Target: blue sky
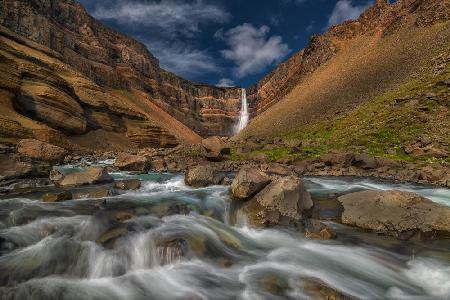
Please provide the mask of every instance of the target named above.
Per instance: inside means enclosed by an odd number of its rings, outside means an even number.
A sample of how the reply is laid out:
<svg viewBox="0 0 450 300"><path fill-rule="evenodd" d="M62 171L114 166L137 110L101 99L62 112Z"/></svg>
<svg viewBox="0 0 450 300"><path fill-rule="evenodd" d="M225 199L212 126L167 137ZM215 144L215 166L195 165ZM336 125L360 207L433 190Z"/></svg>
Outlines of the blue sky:
<svg viewBox="0 0 450 300"><path fill-rule="evenodd" d="M324 32L330 25L358 17L362 11L371 4L373 0L121 0L79 0L92 15L114 29L127 34L144 43L159 60L162 67L191 80L216 85L233 85L245 87L255 83L279 63L306 46L312 34Z"/></svg>

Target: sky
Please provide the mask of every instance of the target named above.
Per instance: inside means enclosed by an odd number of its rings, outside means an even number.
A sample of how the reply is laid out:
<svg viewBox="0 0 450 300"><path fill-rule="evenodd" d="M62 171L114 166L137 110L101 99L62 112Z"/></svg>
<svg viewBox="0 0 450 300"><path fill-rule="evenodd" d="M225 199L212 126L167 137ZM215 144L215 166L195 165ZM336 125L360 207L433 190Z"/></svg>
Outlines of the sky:
<svg viewBox="0 0 450 300"><path fill-rule="evenodd" d="M272 70L276 65L307 45L312 34L324 32L331 26L349 19L356 19L366 8L372 4L374 0L79 0L94 17L116 30L133 37L146 45L152 54L159 59L161 67L190 80L220 86L235 86L246 87L255 83Z"/></svg>

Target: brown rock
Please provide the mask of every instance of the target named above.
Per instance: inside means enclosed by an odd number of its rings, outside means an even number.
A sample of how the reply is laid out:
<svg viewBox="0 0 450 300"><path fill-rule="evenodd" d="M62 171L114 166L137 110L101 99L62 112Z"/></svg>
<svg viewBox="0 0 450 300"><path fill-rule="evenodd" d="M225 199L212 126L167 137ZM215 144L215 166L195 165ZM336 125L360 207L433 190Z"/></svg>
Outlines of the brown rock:
<svg viewBox="0 0 450 300"><path fill-rule="evenodd" d="M190 186L197 187L205 187L211 185L215 185L220 184L224 176L219 173L211 164L205 164L201 165L190 167L186 170L185 179L185 183Z"/></svg>
<svg viewBox="0 0 450 300"><path fill-rule="evenodd" d="M48 193L43 196L42 199L43 202L57 202L61 201L72 200L72 193L68 191L62 191L64 192L56 193Z"/></svg>
<svg viewBox="0 0 450 300"><path fill-rule="evenodd" d="M62 162L67 152L65 149L37 140L33 139L23 139L18 144L18 150L17 148L18 153L26 157L39 160L51 162L53 163Z"/></svg>
<svg viewBox="0 0 450 300"><path fill-rule="evenodd" d="M166 165L165 161L163 157L157 156L159 157L154 157L150 162L150 166L151 170L158 172L162 172L166 170Z"/></svg>
<svg viewBox="0 0 450 300"><path fill-rule="evenodd" d="M298 225L304 217L303 213L312 207L313 203L309 194L306 190L303 183L298 177L292 176L286 176L273 181L268 185L252 199L248 201L238 210L237 214L245 215L250 224L258 227L262 226L287 225Z"/></svg>
<svg viewBox="0 0 450 300"><path fill-rule="evenodd" d="M93 167L95 168L90 168L84 171L73 173L66 176L57 184L63 186L79 186L92 184L105 183L109 183L115 181L107 172L106 168L98 167Z"/></svg>
<svg viewBox="0 0 450 300"><path fill-rule="evenodd" d="M363 169L376 169L377 167L377 163L374 157L371 156L367 154L356 154L355 157L353 164L353 165Z"/></svg>
<svg viewBox="0 0 450 300"><path fill-rule="evenodd" d="M96 189L88 189L80 191L77 191L72 193L73 197L73 199L96 199L110 197L115 195L116 194L113 189L109 188L98 188Z"/></svg>
<svg viewBox="0 0 450 300"><path fill-rule="evenodd" d="M59 171L55 169L54 169L50 171L49 180L56 184L58 184L64 177L64 175Z"/></svg>
<svg viewBox="0 0 450 300"><path fill-rule="evenodd" d="M336 237L336 232L330 227L324 224L317 220L309 220L305 229L305 237L309 239L315 239L324 240L335 239Z"/></svg>
<svg viewBox="0 0 450 300"><path fill-rule="evenodd" d="M141 181L137 179L128 179L130 180L126 180L116 181L114 184L114 188L122 190L136 190L140 188L141 186Z"/></svg>
<svg viewBox="0 0 450 300"><path fill-rule="evenodd" d="M116 159L115 166L116 167L123 171L135 171L142 172L146 171L148 164L147 160L143 157L137 155L133 155L126 153L120 153L117 157Z"/></svg>
<svg viewBox="0 0 450 300"><path fill-rule="evenodd" d="M407 192L395 191L363 191L342 196L338 198L344 207L344 211L342 215L342 223L383 233L399 236L399 234L412 231L426 233L434 232L450 234L450 208L435 203L416 194Z"/></svg>
<svg viewBox="0 0 450 300"><path fill-rule="evenodd" d="M240 169L233 181L231 185L231 191L233 199L240 200L244 200L249 198L255 195L271 182L270 178L267 175L267 174L261 171L256 168L247 166Z"/></svg>
<svg viewBox="0 0 450 300"><path fill-rule="evenodd" d="M221 138L217 136L213 136L202 140L202 145L209 154L210 152L225 155L229 155L231 151L231 149L228 143L226 142Z"/></svg>

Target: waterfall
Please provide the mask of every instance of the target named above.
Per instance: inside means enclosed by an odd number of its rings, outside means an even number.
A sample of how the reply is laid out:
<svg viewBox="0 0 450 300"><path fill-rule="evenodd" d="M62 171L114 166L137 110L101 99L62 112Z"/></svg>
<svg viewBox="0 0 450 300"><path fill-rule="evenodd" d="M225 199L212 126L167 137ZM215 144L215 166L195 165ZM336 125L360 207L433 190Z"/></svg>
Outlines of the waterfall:
<svg viewBox="0 0 450 300"><path fill-rule="evenodd" d="M236 133L240 132L241 130L245 128L248 123L249 117L247 99L246 95L246 91L243 87L241 90L241 109L239 118L239 122L236 127L235 130Z"/></svg>

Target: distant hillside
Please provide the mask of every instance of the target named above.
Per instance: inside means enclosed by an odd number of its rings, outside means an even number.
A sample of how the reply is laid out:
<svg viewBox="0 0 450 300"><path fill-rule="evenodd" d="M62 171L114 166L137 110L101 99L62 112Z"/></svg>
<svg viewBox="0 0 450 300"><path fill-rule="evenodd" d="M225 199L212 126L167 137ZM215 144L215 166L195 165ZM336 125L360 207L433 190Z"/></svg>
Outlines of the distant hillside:
<svg viewBox="0 0 450 300"><path fill-rule="evenodd" d="M450 143L450 0L400 0L393 4L379 0L356 21L349 21L333 27L323 35L313 37L309 46L291 57L249 91L249 96L253 118L247 128L236 138L245 139L251 136L265 138L278 136L287 139L301 139L304 146L300 156L310 156L322 154L333 149L351 149L403 159L423 159L430 157L448 158Z"/></svg>

